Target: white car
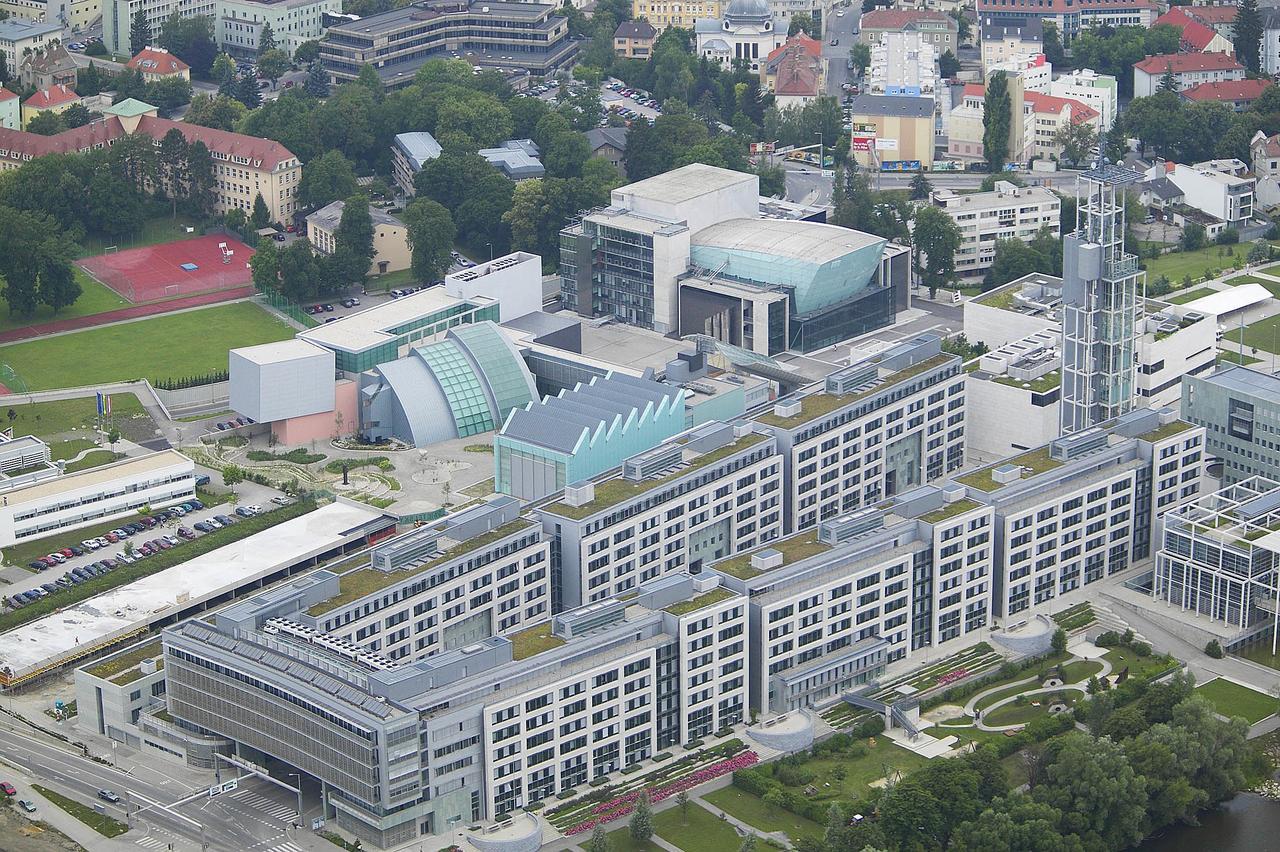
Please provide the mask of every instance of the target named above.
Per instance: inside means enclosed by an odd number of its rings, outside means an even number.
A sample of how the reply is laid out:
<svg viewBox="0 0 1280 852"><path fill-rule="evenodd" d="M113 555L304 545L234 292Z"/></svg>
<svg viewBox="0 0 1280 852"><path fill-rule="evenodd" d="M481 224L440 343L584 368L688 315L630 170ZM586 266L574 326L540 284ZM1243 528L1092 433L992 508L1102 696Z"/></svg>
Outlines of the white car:
<svg viewBox="0 0 1280 852"><path fill-rule="evenodd" d="M162 537L162 540L172 546L176 546L181 543L181 540L176 537L172 535L166 535Z"/></svg>
<svg viewBox="0 0 1280 852"><path fill-rule="evenodd" d="M101 546L96 539L89 539L81 542L82 547L88 550L95 550Z"/></svg>
<svg viewBox="0 0 1280 852"><path fill-rule="evenodd" d="M136 560L133 556L122 551L115 553L113 558L118 562L126 564L130 564Z"/></svg>
<svg viewBox="0 0 1280 852"><path fill-rule="evenodd" d="M263 511L261 506L257 505L250 505L245 507L246 509L254 514L259 514Z"/></svg>
<svg viewBox="0 0 1280 852"><path fill-rule="evenodd" d="M205 523L214 528L215 529L221 529L224 525L212 517L205 519Z"/></svg>
<svg viewBox="0 0 1280 852"><path fill-rule="evenodd" d="M271 502L275 504L283 506L287 505L291 502L290 498L282 496L279 496L271 498Z"/></svg>
<svg viewBox="0 0 1280 852"><path fill-rule="evenodd" d="M46 558L54 560L57 564L62 564L66 562L66 557L59 553L51 553L46 556Z"/></svg>
<svg viewBox="0 0 1280 852"><path fill-rule="evenodd" d="M99 548L106 547L110 545L109 540L104 537L100 537L95 540Z"/></svg>
<svg viewBox="0 0 1280 852"><path fill-rule="evenodd" d="M186 510L179 506L174 506L167 510L179 517L185 516L187 514Z"/></svg>

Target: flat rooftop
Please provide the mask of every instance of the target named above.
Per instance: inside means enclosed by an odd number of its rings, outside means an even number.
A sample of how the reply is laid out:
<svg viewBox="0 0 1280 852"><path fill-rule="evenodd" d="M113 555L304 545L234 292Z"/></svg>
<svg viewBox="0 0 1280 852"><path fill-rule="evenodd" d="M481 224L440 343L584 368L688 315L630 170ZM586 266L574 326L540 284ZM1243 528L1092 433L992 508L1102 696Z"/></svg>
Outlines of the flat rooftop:
<svg viewBox="0 0 1280 852"><path fill-rule="evenodd" d="M98 647L145 629L149 624L170 614L175 607L183 607L220 595L302 559L327 551L347 541L355 531L383 515L371 507L333 503L129 584L114 589L4 633L0 642L0 665L9 667L16 675L77 652L85 654Z"/></svg>
<svg viewBox="0 0 1280 852"><path fill-rule="evenodd" d="M770 411L755 418L757 422L785 429L792 429L883 391L888 387L945 364L955 357L944 352L885 376L872 387L860 392L840 395L830 394L823 390L800 398L801 413L788 417L782 417Z"/></svg>
<svg viewBox="0 0 1280 852"><path fill-rule="evenodd" d="M640 480L631 480L620 475L595 484L595 500L580 506L573 506L561 501L543 507L547 512L575 519L580 519L645 494L738 452L760 443L770 437L760 433L751 433L728 443L714 450L700 454L686 462L666 471L661 475Z"/></svg>
<svg viewBox="0 0 1280 852"><path fill-rule="evenodd" d="M463 300L447 294L443 285L425 289L411 295L379 304L331 323L326 323L298 334L299 339L310 341L328 348L351 352L360 352L395 340L394 330L464 301L474 301L479 304L490 300Z"/></svg>
<svg viewBox="0 0 1280 852"><path fill-rule="evenodd" d="M422 2L367 16L355 21L344 21L329 28L333 31L342 33L379 34L398 29L411 23L450 13L460 12L462 6L468 6L467 11L478 11L483 7L492 16L535 20L547 11L550 6L527 3L495 1L493 2L474 2L470 3L446 2Z"/></svg>
<svg viewBox="0 0 1280 852"><path fill-rule="evenodd" d="M954 481L984 492L993 492L1007 485L1016 485L1026 482L1030 477L1047 472L1061 466L1063 462L1050 457L1049 445L1047 445L1008 459L1001 460L971 473L955 477ZM1007 465L1014 465L1024 469L1021 478L1008 483L997 483L993 477L995 469Z"/></svg>
<svg viewBox="0 0 1280 852"><path fill-rule="evenodd" d="M783 557L781 567L830 551L831 546L818 540L817 529L771 542L755 550L713 563L710 567L727 575L743 580L748 580L766 573L752 566L752 557L770 550L780 552Z"/></svg>
<svg viewBox="0 0 1280 852"><path fill-rule="evenodd" d="M298 337L293 339L233 349L239 356L257 365L268 365L315 357L321 354L326 354L331 351Z"/></svg>
<svg viewBox="0 0 1280 852"><path fill-rule="evenodd" d="M694 163L613 190L614 202L630 206L629 200L636 198L670 204L681 204L736 185L758 181L758 176L698 163Z"/></svg>
<svg viewBox="0 0 1280 852"><path fill-rule="evenodd" d="M1273 402L1280 399L1280 377L1241 366L1222 366L1215 372L1202 380L1227 389L1264 397Z"/></svg>
<svg viewBox="0 0 1280 852"><path fill-rule="evenodd" d="M194 466L190 458L175 450L169 449L119 461L87 470L50 479L25 487L15 488L5 494L6 505L11 506L46 500L75 491L109 483L121 478L141 476L176 465Z"/></svg>
<svg viewBox="0 0 1280 852"><path fill-rule="evenodd" d="M689 350L690 344L645 329L613 322L596 327L587 321L581 324L582 343L582 355L595 360L622 367L626 372L637 375L646 367L661 369L669 362L676 359L678 352ZM573 311L564 310L554 313L555 316L581 321L581 317Z"/></svg>

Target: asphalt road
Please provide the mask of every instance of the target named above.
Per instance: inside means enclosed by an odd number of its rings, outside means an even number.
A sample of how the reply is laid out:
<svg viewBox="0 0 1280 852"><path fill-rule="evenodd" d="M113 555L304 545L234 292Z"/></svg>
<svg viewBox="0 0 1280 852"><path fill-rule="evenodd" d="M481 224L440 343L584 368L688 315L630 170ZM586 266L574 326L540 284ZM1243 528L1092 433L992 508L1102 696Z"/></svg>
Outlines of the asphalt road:
<svg viewBox="0 0 1280 852"><path fill-rule="evenodd" d="M26 733L22 724L4 716L0 755L35 779L54 783L62 791L89 805L98 803L96 796L98 789L111 789L122 797L121 804L103 804L108 814L124 822L126 793L167 804L203 789L164 774L141 769L132 774L71 753L62 748L44 742L38 733ZM211 800L204 796L176 809L182 814L205 826L205 840L213 850L260 849L274 841L284 842L286 829L296 809L296 798L287 791L256 778L243 781L240 791ZM153 808L133 817L133 827L141 828L162 841L178 838L199 842L199 828L165 811ZM139 808L139 800L134 798L134 811ZM141 778L143 773L157 780Z"/></svg>
<svg viewBox="0 0 1280 852"><path fill-rule="evenodd" d="M839 96L843 95L842 84L850 79L850 73L846 67L850 49L855 42L860 14L860 6L855 5L836 9L826 18L823 35L823 57L827 64L826 71L827 94ZM829 44L833 38L838 38L840 44L834 45Z"/></svg>

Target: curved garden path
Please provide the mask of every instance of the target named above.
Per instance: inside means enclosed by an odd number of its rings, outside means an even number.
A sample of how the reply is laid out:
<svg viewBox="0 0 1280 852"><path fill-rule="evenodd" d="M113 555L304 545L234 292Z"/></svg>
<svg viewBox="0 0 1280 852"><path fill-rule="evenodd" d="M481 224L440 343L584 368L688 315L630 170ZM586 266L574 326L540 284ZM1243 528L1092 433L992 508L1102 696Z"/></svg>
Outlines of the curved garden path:
<svg viewBox="0 0 1280 852"><path fill-rule="evenodd" d="M1019 693L1000 700L982 710L982 718L975 720L974 726L980 730L992 732L999 732L1022 729L1026 723L1018 723L1007 725L987 725L983 720L989 713L1014 702L1019 698L1043 694L1049 694L1067 691L1074 691L1085 695L1088 678L1058 687L1044 687ZM1112 664L1107 659L1099 658L1092 661L1102 664L1102 670L1089 676L1101 678L1108 676L1112 670ZM973 705L981 696L999 690L993 689L976 696L966 707L966 712L973 716ZM1010 684L1005 684L999 689L1006 689L1019 683L1038 680L1035 676Z"/></svg>

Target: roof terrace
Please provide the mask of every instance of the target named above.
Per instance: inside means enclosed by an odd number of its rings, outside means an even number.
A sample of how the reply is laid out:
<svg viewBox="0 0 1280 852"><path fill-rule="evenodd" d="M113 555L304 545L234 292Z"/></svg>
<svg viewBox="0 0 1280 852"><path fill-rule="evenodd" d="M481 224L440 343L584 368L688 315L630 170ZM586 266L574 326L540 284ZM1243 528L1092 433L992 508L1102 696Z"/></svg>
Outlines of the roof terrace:
<svg viewBox="0 0 1280 852"><path fill-rule="evenodd" d="M742 580L747 580L763 575L766 571L753 566L753 557L774 550L782 555L781 567L831 550L831 545L819 541L817 529L772 542L760 548L717 562L712 565L715 570Z"/></svg>

